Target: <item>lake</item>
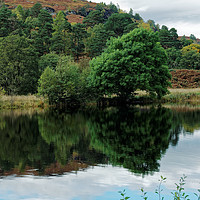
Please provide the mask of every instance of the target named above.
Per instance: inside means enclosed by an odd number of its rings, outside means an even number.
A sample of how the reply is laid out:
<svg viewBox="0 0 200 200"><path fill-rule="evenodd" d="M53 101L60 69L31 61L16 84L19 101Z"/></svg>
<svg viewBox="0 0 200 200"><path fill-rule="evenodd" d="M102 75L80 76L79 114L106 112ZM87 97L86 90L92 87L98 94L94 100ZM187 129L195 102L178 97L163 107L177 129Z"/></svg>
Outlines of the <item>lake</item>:
<svg viewBox="0 0 200 200"><path fill-rule="evenodd" d="M131 199L142 199L141 187L146 192L149 199L159 199L155 191L159 185L159 180L161 176L168 178L161 185L161 195L167 200L173 199L171 192L175 191L180 178L186 175L185 192L190 195L190 199L197 199L194 194L200 187L200 107L184 106L177 106L166 105L164 106L149 106L122 108L110 107L102 109L92 108L94 107L75 110L67 110L63 111L53 110L43 111L45 110L4 110L0 111L0 200L17 200L21 199L30 200L117 200L122 196L117 192L125 190L127 196L131 196Z"/></svg>

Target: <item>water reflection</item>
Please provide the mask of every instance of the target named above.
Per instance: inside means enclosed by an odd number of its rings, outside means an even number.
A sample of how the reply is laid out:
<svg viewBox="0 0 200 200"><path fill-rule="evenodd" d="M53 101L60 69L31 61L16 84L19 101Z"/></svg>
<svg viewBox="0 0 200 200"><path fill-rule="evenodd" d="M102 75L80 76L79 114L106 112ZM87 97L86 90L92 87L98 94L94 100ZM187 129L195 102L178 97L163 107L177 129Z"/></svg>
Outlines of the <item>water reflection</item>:
<svg viewBox="0 0 200 200"><path fill-rule="evenodd" d="M165 152L168 147L171 140L172 136L170 131L172 122L172 112L168 109L163 108L159 108L143 109L144 110L136 109L128 109L130 110L113 108L113 109L106 110L93 113L90 118L89 131L92 137L91 143L94 148L102 151L109 157L109 161L114 165L121 165L125 168L130 169L133 173L145 174L159 170L159 165L158 161Z"/></svg>
<svg viewBox="0 0 200 200"><path fill-rule="evenodd" d="M152 173L159 170L160 160L170 145L176 146L178 143L180 131L192 134L194 130L200 127L199 119L200 115L200 111L186 111L178 112L172 109L160 107L156 108L131 108L127 109L117 108L109 108L102 110L94 109L71 112L60 113L53 111L38 113L28 113L0 112L0 175L5 176L15 174L21 175L26 174L43 175L62 174L66 172L89 168L88 166L99 164L105 164L120 165L134 173L143 174Z"/></svg>

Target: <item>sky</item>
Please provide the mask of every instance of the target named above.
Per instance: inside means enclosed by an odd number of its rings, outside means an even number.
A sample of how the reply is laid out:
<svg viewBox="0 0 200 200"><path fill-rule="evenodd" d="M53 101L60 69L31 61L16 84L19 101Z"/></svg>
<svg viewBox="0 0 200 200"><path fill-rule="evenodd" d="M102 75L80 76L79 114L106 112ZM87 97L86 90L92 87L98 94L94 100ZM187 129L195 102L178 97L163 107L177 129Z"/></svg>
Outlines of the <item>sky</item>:
<svg viewBox="0 0 200 200"><path fill-rule="evenodd" d="M134 13L139 13L142 18L146 21L150 19L154 20L156 24L159 24L160 26L165 25L169 28L176 28L179 36L184 35L189 36L192 34L199 38L200 38L200 0L92 0L98 3L103 2L108 4L112 1L116 6L118 4L122 10L129 11L131 7Z"/></svg>

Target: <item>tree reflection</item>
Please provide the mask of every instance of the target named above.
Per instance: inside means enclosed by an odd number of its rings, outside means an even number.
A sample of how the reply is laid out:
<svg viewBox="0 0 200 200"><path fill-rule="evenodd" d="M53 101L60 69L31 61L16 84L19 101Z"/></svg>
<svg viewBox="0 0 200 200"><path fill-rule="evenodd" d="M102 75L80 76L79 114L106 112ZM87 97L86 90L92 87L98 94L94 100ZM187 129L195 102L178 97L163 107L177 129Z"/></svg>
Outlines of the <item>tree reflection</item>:
<svg viewBox="0 0 200 200"><path fill-rule="evenodd" d="M109 157L109 161L114 165L121 165L135 173L146 174L150 172L157 171L159 167L158 161L165 152L169 145L170 141L170 132L172 121L172 112L168 109L163 108L153 109L155 108L141 110L137 109L120 109L115 108L107 110L92 113L90 118L89 129L92 139L91 144L94 148L102 151Z"/></svg>
<svg viewBox="0 0 200 200"><path fill-rule="evenodd" d="M159 161L170 145L177 145L179 139L179 135L184 129L193 131L199 127L199 111L189 111L179 112L160 107L156 108L131 108L127 109L123 108L108 108L103 110L93 109L86 109L81 111L60 113L53 111L46 112L39 114L30 114L14 115L11 113L6 115L0 114L0 173L8 171L12 174L12 169L17 169L21 172L26 169L37 169L37 175L50 174L54 172L59 173L59 167L62 173L68 170L78 170L78 166L82 163L84 168L90 165L110 163L114 165L119 165L124 167L135 173L142 174L147 174L159 170Z"/></svg>
<svg viewBox="0 0 200 200"><path fill-rule="evenodd" d="M4 121L4 126L1 126L0 133L0 167L2 171L9 170L14 167L17 167L21 171L23 171L26 165L32 166L42 171L44 166L52 162L54 158L52 152L51 146L47 145L42 139L39 133L37 116L35 115L31 116L27 115L20 116L9 116L1 117L1 120Z"/></svg>

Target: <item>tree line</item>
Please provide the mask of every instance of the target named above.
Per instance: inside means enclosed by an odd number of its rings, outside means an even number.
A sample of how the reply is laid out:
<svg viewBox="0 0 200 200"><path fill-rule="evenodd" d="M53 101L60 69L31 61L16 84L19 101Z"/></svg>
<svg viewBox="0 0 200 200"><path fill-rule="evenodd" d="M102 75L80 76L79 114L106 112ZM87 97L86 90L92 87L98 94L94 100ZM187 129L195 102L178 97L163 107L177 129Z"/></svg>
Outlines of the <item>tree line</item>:
<svg viewBox="0 0 200 200"><path fill-rule="evenodd" d="M24 9L20 4L13 10L8 9L5 5L1 6L0 11L0 91L4 91L7 95L22 95L39 93L49 98L50 103L67 102L83 102L89 99L97 99L106 95L109 96L115 94L121 98L126 99L131 97L137 89L142 89L159 98L167 93L167 87L170 86L170 76L168 68L188 68L199 69L199 51L200 47L194 35L189 41L184 36L179 41L177 31L175 28L169 29L165 25L160 28L152 19L145 22L137 12L134 16L132 9L127 13L121 11L118 7L113 4L107 5L103 3L97 4L94 10L87 11L85 7L80 8L78 13L85 17L82 23L69 23L66 17L67 13L63 11L59 11L54 18L47 10L43 9L41 3L36 3L31 9Z"/></svg>

